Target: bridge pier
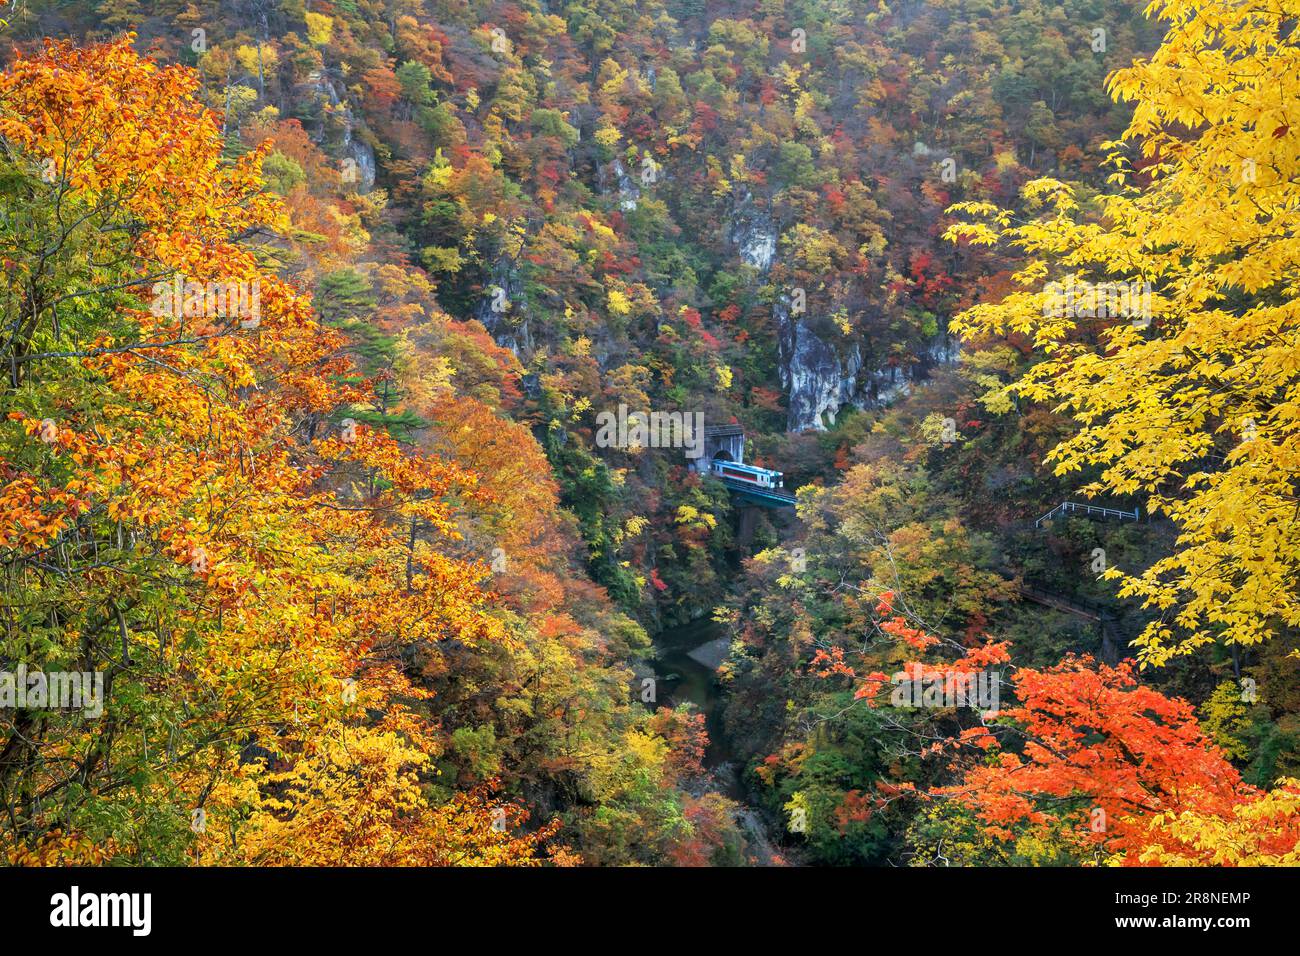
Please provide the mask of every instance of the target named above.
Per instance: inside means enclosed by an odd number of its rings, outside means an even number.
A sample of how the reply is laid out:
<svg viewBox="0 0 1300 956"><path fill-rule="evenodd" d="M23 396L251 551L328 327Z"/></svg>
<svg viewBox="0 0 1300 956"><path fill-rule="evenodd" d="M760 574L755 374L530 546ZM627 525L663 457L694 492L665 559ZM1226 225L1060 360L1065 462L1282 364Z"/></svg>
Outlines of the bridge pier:
<svg viewBox="0 0 1300 956"><path fill-rule="evenodd" d="M737 526L736 545L744 555L749 553L749 547L752 542L757 525L760 506L750 505L743 505L736 508L737 516Z"/></svg>

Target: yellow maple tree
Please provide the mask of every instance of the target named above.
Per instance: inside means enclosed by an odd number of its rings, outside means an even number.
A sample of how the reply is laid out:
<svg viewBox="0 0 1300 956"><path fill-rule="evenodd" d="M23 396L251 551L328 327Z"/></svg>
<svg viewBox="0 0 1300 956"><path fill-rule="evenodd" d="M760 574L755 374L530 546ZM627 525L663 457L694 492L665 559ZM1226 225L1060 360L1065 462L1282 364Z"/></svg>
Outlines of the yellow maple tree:
<svg viewBox="0 0 1300 956"><path fill-rule="evenodd" d="M1120 592L1159 612L1137 640L1143 662L1160 664L1215 640L1250 646L1300 622L1300 516L1296 484L1300 469L1300 189L1300 130L1292 122L1300 108L1300 46L1293 32L1294 4L1275 0L1254 4L1158 0L1147 10L1168 22L1168 35L1155 55L1111 75L1112 95L1135 105L1132 120L1111 154L1113 193L1085 202L1067 184L1042 178L1025 186L1026 220L986 203L962 203L952 208L971 217L947 232L954 241L1017 247L1029 257L1016 276L1021 289L964 312L956 327L971 337L1029 335L1043 358L1012 388L1072 416L1079 427L1048 458L1058 474L1093 473L1084 493L1146 496L1148 510L1170 517L1179 530L1175 549L1146 570L1107 573L1122 580Z"/></svg>

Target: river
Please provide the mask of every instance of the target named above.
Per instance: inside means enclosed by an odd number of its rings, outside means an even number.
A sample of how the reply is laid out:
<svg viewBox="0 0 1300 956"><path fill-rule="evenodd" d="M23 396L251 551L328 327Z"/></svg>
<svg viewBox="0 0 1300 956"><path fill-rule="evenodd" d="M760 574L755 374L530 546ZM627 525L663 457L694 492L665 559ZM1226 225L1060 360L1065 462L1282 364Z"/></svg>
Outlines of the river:
<svg viewBox="0 0 1300 956"><path fill-rule="evenodd" d="M743 769L728 740L722 720L724 693L716 678L716 670L727 655L729 644L720 627L707 617L684 625L661 632L654 639L656 655L652 662L657 680L656 695L658 707L690 703L704 716L709 743L703 759L704 766L713 776L717 790L737 803L737 823L746 839L745 857L754 865L774 865L782 853L774 844L763 816L751 804L741 777Z"/></svg>

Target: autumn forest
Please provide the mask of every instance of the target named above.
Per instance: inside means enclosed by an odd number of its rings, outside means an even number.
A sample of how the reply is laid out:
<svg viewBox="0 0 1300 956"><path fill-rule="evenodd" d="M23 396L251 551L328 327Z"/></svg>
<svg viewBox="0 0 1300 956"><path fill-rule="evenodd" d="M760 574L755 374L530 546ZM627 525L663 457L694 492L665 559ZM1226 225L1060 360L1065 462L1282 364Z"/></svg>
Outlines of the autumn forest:
<svg viewBox="0 0 1300 956"><path fill-rule="evenodd" d="M1300 865L1300 2L1289 0L4 0L0 24L0 862L16 867L1266 867Z"/></svg>

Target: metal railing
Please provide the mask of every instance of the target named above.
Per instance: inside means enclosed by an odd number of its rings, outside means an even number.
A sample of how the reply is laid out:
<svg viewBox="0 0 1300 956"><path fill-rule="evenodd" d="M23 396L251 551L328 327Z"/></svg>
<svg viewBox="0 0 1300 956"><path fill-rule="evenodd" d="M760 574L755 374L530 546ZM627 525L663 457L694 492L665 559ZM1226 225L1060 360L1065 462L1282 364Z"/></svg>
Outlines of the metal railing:
<svg viewBox="0 0 1300 956"><path fill-rule="evenodd" d="M782 488L766 488L750 484L746 482L724 478L723 483L729 490L738 494L769 503L774 503L778 506L788 506L793 507L796 501L796 495Z"/></svg>
<svg viewBox="0 0 1300 956"><path fill-rule="evenodd" d="M1081 514L1086 517L1115 518L1121 520L1140 521L1140 511L1136 506L1132 512L1120 510L1084 503L1065 501L1035 521L1035 527L1040 528L1044 522L1065 514Z"/></svg>

